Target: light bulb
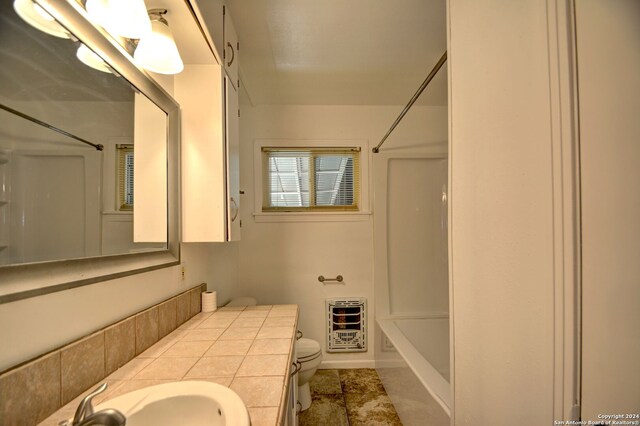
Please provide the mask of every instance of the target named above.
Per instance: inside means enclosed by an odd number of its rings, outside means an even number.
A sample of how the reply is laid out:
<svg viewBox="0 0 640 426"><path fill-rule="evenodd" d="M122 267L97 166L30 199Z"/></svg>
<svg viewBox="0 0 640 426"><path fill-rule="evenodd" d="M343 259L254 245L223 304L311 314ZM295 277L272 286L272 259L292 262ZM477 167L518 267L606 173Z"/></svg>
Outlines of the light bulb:
<svg viewBox="0 0 640 426"><path fill-rule="evenodd" d="M147 12L144 0L87 0L85 7L92 21L98 24L107 30L111 35L134 39L140 39L151 31L151 24Z"/></svg>
<svg viewBox="0 0 640 426"><path fill-rule="evenodd" d="M81 43L77 50L76 55L78 59L86 65L96 70L107 73L112 73L110 68L101 57L94 52L85 45Z"/></svg>
<svg viewBox="0 0 640 426"><path fill-rule="evenodd" d="M159 19L155 19L151 22L152 30L149 34L141 39L134 53L134 58L139 65L151 71L162 74L175 74L179 73L185 68L176 45L171 31L166 21L162 18Z"/></svg>
<svg viewBox="0 0 640 426"><path fill-rule="evenodd" d="M107 21L108 17L108 9L107 4L108 0L87 0L85 4L85 8L88 14L92 21L102 26Z"/></svg>
<svg viewBox="0 0 640 426"><path fill-rule="evenodd" d="M70 38L69 32L61 25L46 11L42 7L31 0L14 0L13 5L14 9L21 18L30 25L35 28L50 35L61 38Z"/></svg>
<svg viewBox="0 0 640 426"><path fill-rule="evenodd" d="M35 3L34 4L34 8L37 13L44 19L48 21L55 21L55 19L39 5Z"/></svg>

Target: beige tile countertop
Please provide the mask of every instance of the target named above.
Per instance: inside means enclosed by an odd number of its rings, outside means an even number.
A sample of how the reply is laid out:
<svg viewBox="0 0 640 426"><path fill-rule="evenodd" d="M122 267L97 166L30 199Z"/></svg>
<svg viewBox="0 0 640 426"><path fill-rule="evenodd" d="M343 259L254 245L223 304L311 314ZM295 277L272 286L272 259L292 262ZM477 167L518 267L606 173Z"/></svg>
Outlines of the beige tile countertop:
<svg viewBox="0 0 640 426"><path fill-rule="evenodd" d="M116 371L101 381L39 424L39 426L57 426L60 420L72 418L81 399L100 383L108 382L108 390L94 399L94 406L122 394L145 387L174 381L193 380L205 380L215 382L231 388L240 396L249 410L252 426L276 426L284 423L288 379L292 366L298 315L298 305L257 305L259 306L219 308L215 313L200 313Z"/></svg>

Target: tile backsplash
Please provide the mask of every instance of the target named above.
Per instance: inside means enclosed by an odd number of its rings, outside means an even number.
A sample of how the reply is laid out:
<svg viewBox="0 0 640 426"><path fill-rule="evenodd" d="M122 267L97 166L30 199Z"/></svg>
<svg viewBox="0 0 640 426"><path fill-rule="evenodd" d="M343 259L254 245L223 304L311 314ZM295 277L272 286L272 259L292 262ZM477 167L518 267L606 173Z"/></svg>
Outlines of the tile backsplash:
<svg viewBox="0 0 640 426"><path fill-rule="evenodd" d="M107 328L104 330L105 346L105 374L108 375L115 371L136 356L136 320L135 316L124 320Z"/></svg>
<svg viewBox="0 0 640 426"><path fill-rule="evenodd" d="M135 357L140 354L195 315L201 311L201 292L206 291L206 284L201 284L182 293L98 331L3 373L0 377L0 426L37 424L100 380L112 373Z"/></svg>
<svg viewBox="0 0 640 426"><path fill-rule="evenodd" d="M61 356L61 376L62 406L72 400L83 391L106 376L105 371L105 345L104 332L101 331L65 347L60 350Z"/></svg>

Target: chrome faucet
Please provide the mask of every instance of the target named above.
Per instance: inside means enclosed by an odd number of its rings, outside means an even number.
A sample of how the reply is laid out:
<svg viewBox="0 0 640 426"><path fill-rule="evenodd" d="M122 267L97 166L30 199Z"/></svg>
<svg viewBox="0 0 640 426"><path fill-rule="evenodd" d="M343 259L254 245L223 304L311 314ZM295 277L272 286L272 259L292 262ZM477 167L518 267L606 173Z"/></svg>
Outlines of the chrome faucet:
<svg viewBox="0 0 640 426"><path fill-rule="evenodd" d="M107 383L104 383L90 393L80 402L73 419L71 426L90 426L94 425L115 426L124 426L126 423L126 418L120 411L113 409L106 409L94 412L92 401L93 398L107 389Z"/></svg>
<svg viewBox="0 0 640 426"><path fill-rule="evenodd" d="M80 426L124 426L126 423L126 419L124 415L119 411L114 409L105 409L94 413L86 417L78 423L73 423L73 425Z"/></svg>

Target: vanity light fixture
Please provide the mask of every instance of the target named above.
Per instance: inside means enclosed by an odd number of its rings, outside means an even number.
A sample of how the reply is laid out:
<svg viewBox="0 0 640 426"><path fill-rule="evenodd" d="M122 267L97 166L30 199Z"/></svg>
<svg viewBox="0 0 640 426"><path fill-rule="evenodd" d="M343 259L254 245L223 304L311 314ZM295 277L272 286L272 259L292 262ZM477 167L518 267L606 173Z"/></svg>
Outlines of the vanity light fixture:
<svg viewBox="0 0 640 426"><path fill-rule="evenodd" d="M167 21L163 16L167 13L167 9L152 9L148 11L151 22L152 31L140 40L134 54L135 61L141 66L150 71L162 74L178 74L185 68Z"/></svg>
<svg viewBox="0 0 640 426"><path fill-rule="evenodd" d="M87 12L92 21L98 24L114 36L119 36L131 39L139 39L148 34L151 30L151 25L144 0L87 0L85 6Z"/></svg>
<svg viewBox="0 0 640 426"><path fill-rule="evenodd" d="M86 65L96 70L107 73L112 73L111 69L101 57L90 49L89 49L85 44L81 43L76 52L76 55L79 60Z"/></svg>
<svg viewBox="0 0 640 426"><path fill-rule="evenodd" d="M71 38L67 30L55 20L52 16L33 0L14 0L13 5L15 11L23 20L33 27L50 35L61 38Z"/></svg>

